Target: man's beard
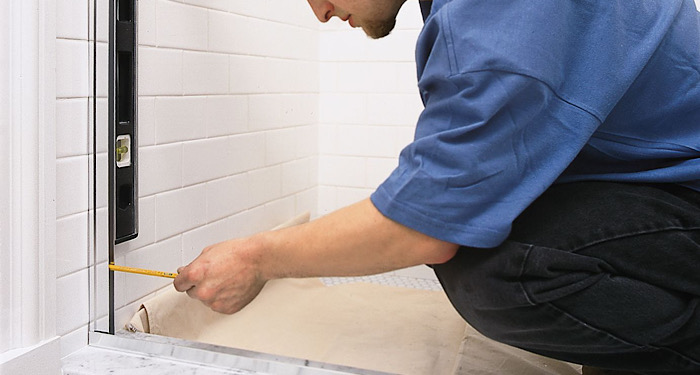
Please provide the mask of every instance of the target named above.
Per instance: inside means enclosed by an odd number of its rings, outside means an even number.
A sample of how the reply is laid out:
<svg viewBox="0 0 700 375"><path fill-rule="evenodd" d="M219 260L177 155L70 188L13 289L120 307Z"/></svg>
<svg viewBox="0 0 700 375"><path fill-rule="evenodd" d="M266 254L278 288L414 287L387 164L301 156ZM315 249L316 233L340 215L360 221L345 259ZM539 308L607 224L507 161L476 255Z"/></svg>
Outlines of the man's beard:
<svg viewBox="0 0 700 375"><path fill-rule="evenodd" d="M364 21L362 25L362 29L370 38L377 39L384 37L390 34L394 27L397 19L393 18L389 20L379 21Z"/></svg>

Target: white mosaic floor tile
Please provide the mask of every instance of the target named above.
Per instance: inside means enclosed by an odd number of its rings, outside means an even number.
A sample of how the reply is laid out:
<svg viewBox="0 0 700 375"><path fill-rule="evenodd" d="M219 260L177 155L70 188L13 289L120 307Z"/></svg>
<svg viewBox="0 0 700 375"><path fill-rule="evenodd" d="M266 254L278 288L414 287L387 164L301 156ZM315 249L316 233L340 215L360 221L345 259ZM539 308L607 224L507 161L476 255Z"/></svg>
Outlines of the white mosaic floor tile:
<svg viewBox="0 0 700 375"><path fill-rule="evenodd" d="M425 290L433 290L437 291L442 290L440 283L436 280L425 279L393 275L389 274L381 274L377 275L356 277L343 277L321 278L321 281L328 286L335 285L358 282L364 282L390 286L402 287Z"/></svg>

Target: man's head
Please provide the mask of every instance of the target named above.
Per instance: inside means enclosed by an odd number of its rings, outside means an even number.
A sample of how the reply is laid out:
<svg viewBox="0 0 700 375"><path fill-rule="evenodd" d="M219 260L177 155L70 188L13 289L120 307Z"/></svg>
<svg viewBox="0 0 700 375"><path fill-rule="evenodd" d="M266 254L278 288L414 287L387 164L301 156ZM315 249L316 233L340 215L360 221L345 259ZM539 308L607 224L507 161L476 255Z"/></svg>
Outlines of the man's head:
<svg viewBox="0 0 700 375"><path fill-rule="evenodd" d="M406 0L308 0L317 18L322 22L326 22L335 16L344 21L348 21L351 27L361 27L368 36L375 39L383 37L389 34L394 28L398 11Z"/></svg>

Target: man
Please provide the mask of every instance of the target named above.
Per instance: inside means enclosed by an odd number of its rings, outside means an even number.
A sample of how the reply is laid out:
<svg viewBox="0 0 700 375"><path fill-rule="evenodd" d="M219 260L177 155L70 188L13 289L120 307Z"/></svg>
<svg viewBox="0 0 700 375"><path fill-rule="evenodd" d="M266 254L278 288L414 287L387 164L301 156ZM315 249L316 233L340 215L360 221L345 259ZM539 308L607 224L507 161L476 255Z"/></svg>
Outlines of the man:
<svg viewBox="0 0 700 375"><path fill-rule="evenodd" d="M496 340L550 357L583 364L586 373L601 373L606 369L643 374L700 374L700 17L691 0L547 0L523 1L434 0L418 40L416 54L420 91L425 107L417 124L415 140L402 151L398 167L370 198L304 225L213 245L180 272L174 286L218 311L234 314L254 298L268 279L290 277L367 275L420 264L432 265L452 304L472 326ZM404 0L308 0L314 12L323 23L335 15L377 39L389 34Z"/></svg>

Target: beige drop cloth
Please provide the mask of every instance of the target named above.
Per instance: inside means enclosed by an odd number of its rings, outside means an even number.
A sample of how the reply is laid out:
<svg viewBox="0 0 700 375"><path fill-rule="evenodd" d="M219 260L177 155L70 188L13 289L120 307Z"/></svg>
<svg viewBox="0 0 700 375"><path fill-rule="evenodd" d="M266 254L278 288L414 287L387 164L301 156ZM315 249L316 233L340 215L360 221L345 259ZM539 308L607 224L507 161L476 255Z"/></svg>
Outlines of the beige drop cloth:
<svg viewBox="0 0 700 375"><path fill-rule="evenodd" d="M171 288L145 303L126 327L131 330L248 350L399 374L436 375L447 374L494 375L580 375L580 367L546 358L500 344L486 338L465 323L452 307L443 292L422 290L364 283L357 283L326 286L318 279L286 279L269 281L258 297L241 311L233 315L215 313L201 303ZM307 217L286 222L283 226L307 221Z"/></svg>
<svg viewBox="0 0 700 375"><path fill-rule="evenodd" d="M130 329L160 335L249 350L400 374L424 374L575 375L580 374L580 367L538 356L494 342L482 336L464 322L453 309L442 292L360 283L326 286L317 279L287 279L268 282L258 298L237 314L227 315L215 313L199 302L171 289L144 304L129 324Z"/></svg>

